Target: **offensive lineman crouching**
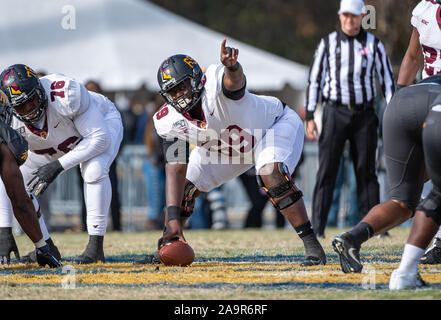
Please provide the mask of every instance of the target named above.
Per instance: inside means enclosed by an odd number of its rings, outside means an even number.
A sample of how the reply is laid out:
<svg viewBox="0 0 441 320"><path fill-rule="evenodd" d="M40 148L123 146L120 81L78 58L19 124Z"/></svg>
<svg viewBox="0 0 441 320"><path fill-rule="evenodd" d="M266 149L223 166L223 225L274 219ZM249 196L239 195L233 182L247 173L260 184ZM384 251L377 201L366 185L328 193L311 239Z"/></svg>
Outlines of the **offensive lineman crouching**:
<svg viewBox="0 0 441 320"><path fill-rule="evenodd" d="M326 264L326 257L322 247L314 235L302 198L302 194L290 178L299 160L304 141L304 127L298 115L277 98L252 94L246 90L246 79L241 66L237 60L239 50L225 46L226 40L222 41L221 48L221 64L209 66L205 74L195 60L185 55L174 55L163 62L158 71L158 80L162 95L167 102L153 117L157 132L163 138L166 158L166 203L167 209L163 236L158 243L158 247L170 241L176 240L185 241L182 227L193 211L194 199L200 192L206 192L238 176L255 165L259 183L270 199L274 206L282 212L304 242L306 258L301 265L306 266ZM157 252L135 263L160 263ZM207 161L207 157L211 159L230 158L229 163L214 161ZM189 156L189 143L196 145ZM250 156L248 161L238 161ZM259 131L265 134L252 135ZM201 138L205 133L206 139Z"/></svg>
<svg viewBox="0 0 441 320"><path fill-rule="evenodd" d="M35 250L36 260L40 266L44 266L48 265L53 268L61 267L61 263L50 252L50 248L44 239L38 222L37 215L33 204L24 187L24 183L19 168L25 161L27 157L28 145L25 139L9 126L7 124L9 116L7 111L8 107L8 101L6 95L0 90L0 175L4 183L5 191L10 199L15 217L24 231L33 242L35 246ZM17 246L12 234L12 228L8 227L0 227L0 264L10 264L10 253L13 251L17 259L20 259Z"/></svg>
<svg viewBox="0 0 441 320"><path fill-rule="evenodd" d="M11 126L22 134L29 144L29 157L21 169L28 191L36 195L41 194L60 173L79 164L84 182L84 189L87 214L87 224L89 236L89 242L84 252L74 260L75 263L86 264L100 261L105 262L103 242L107 224L107 216L111 199L111 187L108 171L118 151L122 137L122 127L121 116L112 102L102 95L89 91L80 83L73 79L60 74L51 74L40 79L30 67L20 64L16 64L5 69L0 75L0 85L9 99L13 116ZM0 227L9 224L12 213L8 197L0 188ZM45 240L51 239L41 215L40 220L41 229ZM36 252L29 254L27 260L33 261ZM51 251L58 251L54 245Z"/></svg>

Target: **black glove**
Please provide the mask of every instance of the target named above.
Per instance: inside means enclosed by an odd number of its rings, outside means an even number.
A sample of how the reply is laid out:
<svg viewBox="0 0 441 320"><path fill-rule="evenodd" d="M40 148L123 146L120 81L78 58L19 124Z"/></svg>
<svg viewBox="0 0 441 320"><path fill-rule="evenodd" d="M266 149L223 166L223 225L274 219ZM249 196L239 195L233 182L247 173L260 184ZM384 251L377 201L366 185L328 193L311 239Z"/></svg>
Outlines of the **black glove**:
<svg viewBox="0 0 441 320"><path fill-rule="evenodd" d="M35 195L36 196L43 193L51 182L64 170L59 161L57 160L47 164L31 173L35 176L27 183L27 191Z"/></svg>
<svg viewBox="0 0 441 320"><path fill-rule="evenodd" d="M37 261L40 266L44 267L47 265L52 268L57 268L62 267L62 264L50 253L50 249L48 243L44 246L36 249L36 255Z"/></svg>
<svg viewBox="0 0 441 320"><path fill-rule="evenodd" d="M20 258L19 251L12 233L12 228L8 227L4 227L6 228L0 228L0 264L9 264L10 262L10 258L11 252L14 252L15 257L19 262Z"/></svg>

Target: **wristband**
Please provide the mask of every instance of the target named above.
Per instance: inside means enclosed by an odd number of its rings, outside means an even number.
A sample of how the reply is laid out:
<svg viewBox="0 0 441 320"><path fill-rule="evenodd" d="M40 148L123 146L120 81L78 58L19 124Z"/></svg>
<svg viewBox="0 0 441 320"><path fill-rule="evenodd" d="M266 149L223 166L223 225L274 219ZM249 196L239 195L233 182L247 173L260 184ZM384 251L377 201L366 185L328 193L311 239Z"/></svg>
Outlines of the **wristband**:
<svg viewBox="0 0 441 320"><path fill-rule="evenodd" d="M180 207L176 206L169 206L168 208L167 206L167 210L168 216L167 214L168 221L175 220L180 220L181 211Z"/></svg>
<svg viewBox="0 0 441 320"><path fill-rule="evenodd" d="M240 67L240 63L238 62L237 61L235 65L226 67L229 71L233 72L237 71Z"/></svg>

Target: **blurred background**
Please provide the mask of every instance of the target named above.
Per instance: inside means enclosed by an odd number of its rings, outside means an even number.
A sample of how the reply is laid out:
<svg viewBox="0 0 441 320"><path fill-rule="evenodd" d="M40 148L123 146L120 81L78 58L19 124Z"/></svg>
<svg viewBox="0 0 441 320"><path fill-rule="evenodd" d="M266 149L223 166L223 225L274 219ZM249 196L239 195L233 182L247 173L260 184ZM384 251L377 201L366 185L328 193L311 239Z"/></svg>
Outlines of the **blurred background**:
<svg viewBox="0 0 441 320"><path fill-rule="evenodd" d="M109 219L109 230L134 231L161 229L164 201L164 179L161 141L154 132L151 116L163 102L157 93L156 71L160 63L169 56L179 53L189 54L204 68L219 61L220 42L227 37L227 45L239 48L239 59L247 76L247 85L250 92L278 96L302 116L309 68L315 50L321 38L339 27L337 13L340 0L274 0L270 1L196 0L69 0L17 0L13 2L1 2L0 36L1 42L0 58L1 68L17 63L23 63L42 73L61 73L85 83L92 80L100 86L103 93L115 103L122 115L125 129L123 142L114 172L113 184L117 201L112 204L113 220ZM195 212L187 228L210 228L217 229L250 227L285 228L285 222L256 187L253 170L246 174L201 197L197 202ZM374 8L375 28L367 30L382 40L391 59L395 77L409 41L412 30L410 23L411 12L419 0L366 0L365 4ZM60 176L41 200L44 215L52 230L84 231L82 223L82 198L78 170L73 169ZM304 199L309 213L317 166L317 143L305 141L303 159L296 173L296 182L304 193ZM350 203L351 186L350 178L346 178L342 185L336 213L335 226L344 227L354 223L347 219ZM379 155L379 180L384 179L384 172Z"/></svg>

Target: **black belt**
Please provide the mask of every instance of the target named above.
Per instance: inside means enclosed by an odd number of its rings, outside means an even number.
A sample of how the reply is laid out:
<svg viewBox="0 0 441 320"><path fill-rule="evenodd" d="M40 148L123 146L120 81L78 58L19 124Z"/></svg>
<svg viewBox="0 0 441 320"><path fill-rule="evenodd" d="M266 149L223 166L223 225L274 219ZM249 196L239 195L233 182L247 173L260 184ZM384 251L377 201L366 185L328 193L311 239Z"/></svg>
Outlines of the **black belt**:
<svg viewBox="0 0 441 320"><path fill-rule="evenodd" d="M337 107L344 108L349 110L358 111L366 110L373 107L373 103L372 99L371 101L360 104L343 104L339 102L330 100L327 100L326 103L334 105Z"/></svg>

